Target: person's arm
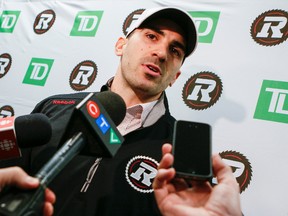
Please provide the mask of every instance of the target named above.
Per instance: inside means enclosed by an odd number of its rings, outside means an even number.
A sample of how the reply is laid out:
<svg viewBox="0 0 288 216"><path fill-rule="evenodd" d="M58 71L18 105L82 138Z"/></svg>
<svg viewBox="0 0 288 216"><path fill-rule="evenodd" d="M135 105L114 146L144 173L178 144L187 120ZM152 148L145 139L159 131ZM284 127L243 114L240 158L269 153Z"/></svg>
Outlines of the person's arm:
<svg viewBox="0 0 288 216"><path fill-rule="evenodd" d="M197 216L201 215L206 216L241 216L241 214L239 186L233 174L231 168L222 161L220 155L213 155L213 168L214 174L217 178L218 184L212 187L209 182L205 182L201 183L194 181L188 183L182 179L174 179L176 173L174 168L171 168L174 159L171 153L172 146L169 144L164 144L162 148L163 156L158 168L158 171L153 183L154 194L159 208L162 214L166 216L172 215L191 216ZM188 186L192 184L192 187Z"/></svg>
<svg viewBox="0 0 288 216"><path fill-rule="evenodd" d="M10 168L6 168L0 169L0 192L3 187L8 186L15 186L24 189L30 189L37 188L39 185L39 180L36 178L29 176L24 170L19 167L8 167ZM51 190L47 189L45 191L45 200L43 212L43 215L48 216L53 214L53 203L54 203L56 199L55 195Z"/></svg>

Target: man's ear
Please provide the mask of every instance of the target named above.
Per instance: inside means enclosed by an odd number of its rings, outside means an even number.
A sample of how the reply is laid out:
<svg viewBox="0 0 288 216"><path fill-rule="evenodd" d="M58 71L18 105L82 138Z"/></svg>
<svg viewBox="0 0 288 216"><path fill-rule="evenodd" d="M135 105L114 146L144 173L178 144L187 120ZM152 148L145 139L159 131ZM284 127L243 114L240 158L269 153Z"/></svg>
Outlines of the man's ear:
<svg viewBox="0 0 288 216"><path fill-rule="evenodd" d="M181 71L178 71L173 79L169 84L170 88L172 86L180 75L181 73Z"/></svg>
<svg viewBox="0 0 288 216"><path fill-rule="evenodd" d="M127 39L122 37L118 38L118 39L115 45L115 54L118 56L122 56L123 51L123 47L126 43Z"/></svg>

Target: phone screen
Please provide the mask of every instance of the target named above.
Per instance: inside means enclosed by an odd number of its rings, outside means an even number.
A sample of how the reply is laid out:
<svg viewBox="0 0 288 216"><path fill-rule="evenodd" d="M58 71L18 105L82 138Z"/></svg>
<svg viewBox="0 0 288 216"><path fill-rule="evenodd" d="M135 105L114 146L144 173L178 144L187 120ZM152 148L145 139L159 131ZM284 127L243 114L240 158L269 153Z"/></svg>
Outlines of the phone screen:
<svg viewBox="0 0 288 216"><path fill-rule="evenodd" d="M173 142L173 146L174 162L173 166L175 169L177 174L183 175L188 177L192 177L207 178L211 177L212 170L211 161L211 129L210 125L203 123L184 121L176 121L175 125Z"/></svg>

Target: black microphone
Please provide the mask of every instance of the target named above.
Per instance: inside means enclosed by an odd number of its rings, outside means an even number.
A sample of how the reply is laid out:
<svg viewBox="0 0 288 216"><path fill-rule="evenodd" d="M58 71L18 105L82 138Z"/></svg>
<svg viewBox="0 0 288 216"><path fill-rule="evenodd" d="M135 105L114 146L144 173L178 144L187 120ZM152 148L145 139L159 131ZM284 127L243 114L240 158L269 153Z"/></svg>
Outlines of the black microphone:
<svg viewBox="0 0 288 216"><path fill-rule="evenodd" d="M17 117L11 116L13 117L0 118L0 160L7 159L16 158L21 157L21 152L20 148L27 148L34 147L46 144L50 140L52 133L52 129L49 118L45 114L36 113Z"/></svg>
<svg viewBox="0 0 288 216"><path fill-rule="evenodd" d="M65 166L77 155L81 152L81 154L92 155L106 157L110 157L114 156L125 139L123 138L117 129L115 124L120 124L126 115L126 106L124 101L118 94L108 91L107 92L95 93L97 94L91 93L78 104L74 110L63 138L70 137L46 164L37 172L36 176L40 181L40 187L36 190L23 191L15 190L6 192L3 197L0 197L0 215L13 215L22 216L37 215L41 213L41 209L44 199L44 192L46 187Z"/></svg>
<svg viewBox="0 0 288 216"><path fill-rule="evenodd" d="M76 134L76 133L81 132L84 134L87 141L80 153L82 155L90 156L109 157L113 157L119 148L123 141L123 138L117 129L116 125L120 124L124 118L126 114L126 106L124 100L117 94L113 92L109 91L106 91L98 93L91 93L78 104L75 109L71 116L70 120L63 136L60 143L63 143Z"/></svg>

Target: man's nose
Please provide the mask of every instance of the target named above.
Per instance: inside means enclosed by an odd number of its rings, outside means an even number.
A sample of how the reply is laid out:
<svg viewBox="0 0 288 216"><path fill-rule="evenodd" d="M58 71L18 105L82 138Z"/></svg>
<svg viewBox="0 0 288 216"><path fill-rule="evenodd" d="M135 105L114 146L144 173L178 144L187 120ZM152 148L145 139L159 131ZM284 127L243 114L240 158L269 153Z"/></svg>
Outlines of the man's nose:
<svg viewBox="0 0 288 216"><path fill-rule="evenodd" d="M167 60L168 56L168 50L167 45L163 44L158 44L160 45L157 45L153 51L153 55L157 56L159 58L160 62L163 62Z"/></svg>

